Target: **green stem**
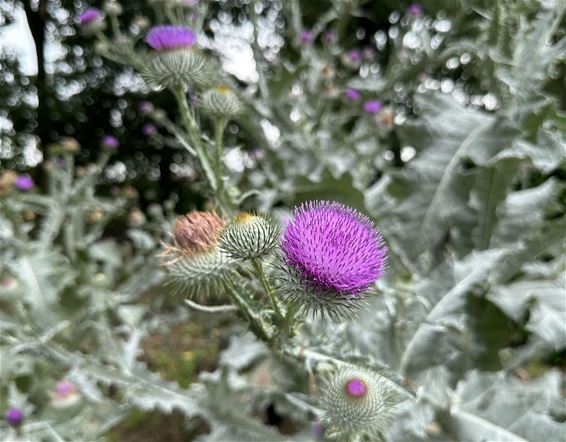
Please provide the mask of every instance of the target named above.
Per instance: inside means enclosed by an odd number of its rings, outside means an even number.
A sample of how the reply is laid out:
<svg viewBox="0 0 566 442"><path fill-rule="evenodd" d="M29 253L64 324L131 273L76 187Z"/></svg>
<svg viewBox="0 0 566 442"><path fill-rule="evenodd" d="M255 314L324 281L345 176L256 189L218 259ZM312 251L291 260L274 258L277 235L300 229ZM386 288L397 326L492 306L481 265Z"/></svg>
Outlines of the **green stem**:
<svg viewBox="0 0 566 442"><path fill-rule="evenodd" d="M278 300L275 294L263 269L261 261L257 258L253 258L251 261L257 275L260 280L263 287L270 299L274 309L275 313L279 320L283 323L286 321L285 317L282 313Z"/></svg>
<svg viewBox="0 0 566 442"><path fill-rule="evenodd" d="M228 293L241 312L242 312L248 321L251 330L259 339L265 342L271 347L272 339L266 329L265 325L262 320L252 308L231 281L227 280L225 283L225 287Z"/></svg>
<svg viewBox="0 0 566 442"><path fill-rule="evenodd" d="M180 85L173 91L176 97L180 106L182 119L191 141L197 154L197 156L211 187L216 195L218 188L216 178L208 156L203 146L199 130L195 120L189 107L185 92L182 86Z"/></svg>
<svg viewBox="0 0 566 442"><path fill-rule="evenodd" d="M215 123L215 155L216 175L218 187L218 195L222 195L224 190L223 179L223 133L226 125L226 121L222 116L217 116Z"/></svg>

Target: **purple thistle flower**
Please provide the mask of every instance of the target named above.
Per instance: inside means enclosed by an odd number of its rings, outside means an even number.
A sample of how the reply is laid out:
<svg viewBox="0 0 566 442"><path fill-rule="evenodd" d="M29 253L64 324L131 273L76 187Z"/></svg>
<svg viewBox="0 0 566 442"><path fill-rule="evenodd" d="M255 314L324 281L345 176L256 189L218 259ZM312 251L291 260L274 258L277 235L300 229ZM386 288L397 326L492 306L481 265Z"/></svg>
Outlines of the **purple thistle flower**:
<svg viewBox="0 0 566 442"><path fill-rule="evenodd" d="M300 37L299 39L301 44L310 44L313 42L314 38L314 37L311 31L307 30L305 30L301 32Z"/></svg>
<svg viewBox="0 0 566 442"><path fill-rule="evenodd" d="M333 30L329 30L325 32L324 33L322 37L324 43L328 44L332 44L336 42L337 36L335 31Z"/></svg>
<svg viewBox="0 0 566 442"><path fill-rule="evenodd" d="M9 425L13 426L17 426L21 424L24 418L24 415L21 409L17 408L13 407L15 408L11 408L6 412L5 417L5 419Z"/></svg>
<svg viewBox="0 0 566 442"><path fill-rule="evenodd" d="M60 381L55 387L53 391L56 395L63 396L67 396L76 392L76 388L75 384L69 381Z"/></svg>
<svg viewBox="0 0 566 442"><path fill-rule="evenodd" d="M153 103L147 100L141 100L138 104L138 108L140 112L141 113L145 115L148 114L153 111L154 108Z"/></svg>
<svg viewBox="0 0 566 442"><path fill-rule="evenodd" d="M356 89L352 88L348 88L345 92L345 96L348 100L352 101L356 101L360 99L361 97L361 93Z"/></svg>
<svg viewBox="0 0 566 442"><path fill-rule="evenodd" d="M103 137L102 142L102 146L109 149L117 149L120 145L119 140L115 137L111 135L107 135Z"/></svg>
<svg viewBox="0 0 566 442"><path fill-rule="evenodd" d="M102 14L100 10L96 8L87 8L83 13L79 15L77 19L79 24L82 26L87 25L102 18Z"/></svg>
<svg viewBox="0 0 566 442"><path fill-rule="evenodd" d="M163 51L173 49L193 47L192 46L196 43L197 37L193 31L187 27L175 25L162 25L151 28L145 40L150 47L157 51Z"/></svg>
<svg viewBox="0 0 566 442"><path fill-rule="evenodd" d="M355 398L359 398L364 396L367 394L368 388L363 380L356 378L347 381L345 388L346 394L350 397Z"/></svg>
<svg viewBox="0 0 566 442"><path fill-rule="evenodd" d="M424 8L421 4L417 3L412 3L414 4L409 5L407 9L408 13L413 16L418 17L422 16L424 13Z"/></svg>
<svg viewBox="0 0 566 442"><path fill-rule="evenodd" d="M365 112L371 114L375 114L379 112L382 109L383 105L381 101L377 100L368 100L363 104L363 108Z"/></svg>
<svg viewBox="0 0 566 442"><path fill-rule="evenodd" d="M26 191L31 189L34 185L33 179L28 175L20 175L16 178L15 183L15 187L20 190L22 191Z"/></svg>
<svg viewBox="0 0 566 442"><path fill-rule="evenodd" d="M323 292L328 291L347 296L357 295L365 291L383 274L387 259L387 249L378 230L369 219L353 209L338 203L325 201L316 201L304 204L294 211L294 218L287 224L283 237L282 248L287 264L297 271L302 281L308 286Z"/></svg>
<svg viewBox="0 0 566 442"><path fill-rule="evenodd" d="M143 125L142 129L142 133L147 136L149 136L154 135L157 131L157 129L155 125L151 123L147 123Z"/></svg>
<svg viewBox="0 0 566 442"><path fill-rule="evenodd" d="M355 64L360 63L361 63L362 59L362 53L357 49L352 49L346 53L346 57L348 61Z"/></svg>

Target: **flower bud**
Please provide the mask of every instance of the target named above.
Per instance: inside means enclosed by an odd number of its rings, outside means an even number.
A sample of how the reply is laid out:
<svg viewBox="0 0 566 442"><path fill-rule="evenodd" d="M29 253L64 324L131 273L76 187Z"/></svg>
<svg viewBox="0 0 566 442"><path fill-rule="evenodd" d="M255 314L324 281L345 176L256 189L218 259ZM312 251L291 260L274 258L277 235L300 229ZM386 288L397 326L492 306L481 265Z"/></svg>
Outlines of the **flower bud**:
<svg viewBox="0 0 566 442"><path fill-rule="evenodd" d="M106 14L111 15L117 16L121 14L122 14L123 10L122 6L116 1L113 0L109 0L104 6L104 10Z"/></svg>
<svg viewBox="0 0 566 442"><path fill-rule="evenodd" d="M204 109L214 116L225 117L232 117L242 113L243 109L243 105L237 95L227 86L222 85L215 88L207 90L202 97L202 104Z"/></svg>
<svg viewBox="0 0 566 442"><path fill-rule="evenodd" d="M267 255L276 247L280 234L280 229L277 223L267 216L259 214L254 214L246 212L236 216L221 233L219 246L226 254L235 259L247 259L258 258Z"/></svg>
<svg viewBox="0 0 566 442"><path fill-rule="evenodd" d="M387 386L385 381L376 373L367 369L350 365L345 365L338 368L335 373L324 380L321 390L322 394L321 401L324 412L321 421L327 427L326 436L331 437L345 439L354 435L362 435L368 437L370 441L380 439L382 433L392 417L396 403L394 394Z"/></svg>
<svg viewBox="0 0 566 442"><path fill-rule="evenodd" d="M105 26L104 20L102 14L100 10L96 8L88 8L81 14L77 17L77 21L80 27L83 34L87 35L91 35L97 32L104 30Z"/></svg>
<svg viewBox="0 0 566 442"><path fill-rule="evenodd" d="M225 223L215 212L208 212L194 211L177 220L173 232L174 243L166 246L161 256L164 258L164 266L171 283L176 287L176 292L192 298L201 297L209 297L222 295L224 291L224 283L230 276L237 262L218 248L218 237Z"/></svg>
<svg viewBox="0 0 566 442"><path fill-rule="evenodd" d="M69 381L60 381L55 387L49 394L51 401L51 405L53 408L62 409L70 408L80 402L81 397L77 390L77 388L75 384Z"/></svg>
<svg viewBox="0 0 566 442"><path fill-rule="evenodd" d="M15 427L20 425L24 419L24 415L22 410L18 408L14 407L8 410L5 415L5 419L7 423L11 426Z"/></svg>

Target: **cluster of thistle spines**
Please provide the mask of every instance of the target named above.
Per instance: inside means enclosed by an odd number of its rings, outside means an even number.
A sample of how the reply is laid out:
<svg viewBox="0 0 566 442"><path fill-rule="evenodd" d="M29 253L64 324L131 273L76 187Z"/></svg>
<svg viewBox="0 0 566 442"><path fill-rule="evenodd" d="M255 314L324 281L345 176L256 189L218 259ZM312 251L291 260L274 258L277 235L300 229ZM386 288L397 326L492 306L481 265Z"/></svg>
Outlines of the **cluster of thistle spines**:
<svg viewBox="0 0 566 442"><path fill-rule="evenodd" d="M219 246L226 254L235 259L246 260L264 257L272 252L278 246L281 230L279 224L266 214L244 213L235 217L222 231L220 235Z"/></svg>
<svg viewBox="0 0 566 442"><path fill-rule="evenodd" d="M326 429L326 436L341 439L348 439L355 435L367 437L371 440L379 440L394 415L397 401L396 396L392 389L388 387L387 381L373 371L365 368L349 364L344 364L339 367L331 374L322 379L320 400L323 413L321 420ZM358 383L355 388L351 388L352 381Z"/></svg>

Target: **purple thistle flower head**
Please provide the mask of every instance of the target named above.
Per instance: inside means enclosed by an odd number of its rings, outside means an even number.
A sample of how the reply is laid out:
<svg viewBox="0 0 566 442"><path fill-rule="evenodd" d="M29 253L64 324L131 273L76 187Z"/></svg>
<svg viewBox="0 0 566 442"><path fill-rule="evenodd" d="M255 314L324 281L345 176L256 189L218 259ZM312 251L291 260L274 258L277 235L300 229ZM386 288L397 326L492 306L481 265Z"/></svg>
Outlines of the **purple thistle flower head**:
<svg viewBox="0 0 566 442"><path fill-rule="evenodd" d="M143 135L148 136L154 135L157 131L157 129L155 125L151 123L147 123L143 125L142 130Z"/></svg>
<svg viewBox="0 0 566 442"><path fill-rule="evenodd" d="M148 45L153 49L157 51L164 51L172 49L187 48L191 47L196 43L197 37L195 33L189 28L177 25L162 25L151 28L145 40Z"/></svg>
<svg viewBox="0 0 566 442"><path fill-rule="evenodd" d="M354 378L347 381L345 387L345 391L348 396L352 398L360 398L366 395L368 390L367 386L363 380L356 378Z"/></svg>
<svg viewBox="0 0 566 442"><path fill-rule="evenodd" d="M102 146L109 149L117 149L120 145L119 140L115 137L111 135L107 135L103 137L102 142Z"/></svg>
<svg viewBox="0 0 566 442"><path fill-rule="evenodd" d="M61 396L67 396L75 393L76 391L76 387L74 383L66 380L58 383L55 387L53 391L56 395Z"/></svg>
<svg viewBox="0 0 566 442"><path fill-rule="evenodd" d="M154 108L154 107L151 101L145 100L141 100L138 104L138 108L140 112L144 115L146 115L152 112Z"/></svg>
<svg viewBox="0 0 566 442"><path fill-rule="evenodd" d="M424 8L421 4L417 3L413 3L407 8L407 12L411 15L415 17L419 17L423 15L424 13Z"/></svg>
<svg viewBox="0 0 566 442"><path fill-rule="evenodd" d="M20 175L16 178L15 183L15 187L20 190L22 191L26 191L31 189L34 185L33 179L28 175Z"/></svg>
<svg viewBox="0 0 566 442"><path fill-rule="evenodd" d="M17 426L21 424L24 418L24 415L21 409L17 408L13 407L15 408L11 408L6 412L5 417L6 422L11 426Z"/></svg>
<svg viewBox="0 0 566 442"><path fill-rule="evenodd" d="M314 38L313 34L312 32L308 30L305 30L301 32L300 37L299 39L301 44L310 44L313 42Z"/></svg>
<svg viewBox="0 0 566 442"><path fill-rule="evenodd" d="M283 237L282 248L287 264L296 270L303 282L308 286L322 292L332 292L342 296L355 296L365 291L383 274L387 259L387 250L379 231L368 218L351 208L335 202L317 201L304 204L294 211L294 218L287 224Z"/></svg>
<svg viewBox="0 0 566 442"><path fill-rule="evenodd" d="M360 99L361 97L361 93L356 89L352 88L348 88L345 92L345 96L348 100L352 101L356 101Z"/></svg>
<svg viewBox="0 0 566 442"><path fill-rule="evenodd" d="M91 7L91 8L86 9L83 13L79 15L77 19L78 23L82 26L87 25L102 18L102 14L100 10L96 8Z"/></svg>
<svg viewBox="0 0 566 442"><path fill-rule="evenodd" d="M363 104L363 108L365 112L371 114L375 114L379 112L382 109L383 105L381 101L377 100L368 100Z"/></svg>
<svg viewBox="0 0 566 442"><path fill-rule="evenodd" d="M346 53L347 60L352 63L361 63L362 59L362 52L357 49L352 49Z"/></svg>
<svg viewBox="0 0 566 442"><path fill-rule="evenodd" d="M328 44L332 44L336 42L337 36L335 31L333 30L329 30L325 32L324 33L322 37L324 43Z"/></svg>

